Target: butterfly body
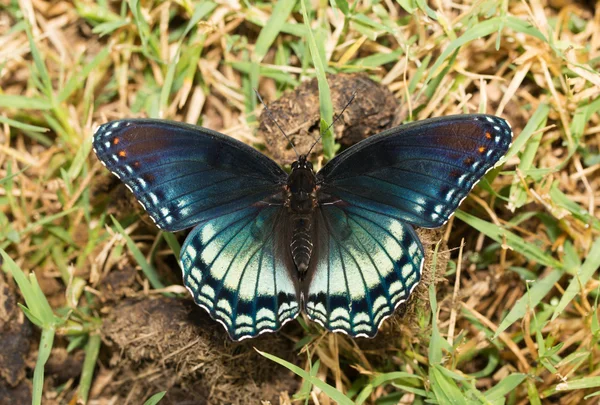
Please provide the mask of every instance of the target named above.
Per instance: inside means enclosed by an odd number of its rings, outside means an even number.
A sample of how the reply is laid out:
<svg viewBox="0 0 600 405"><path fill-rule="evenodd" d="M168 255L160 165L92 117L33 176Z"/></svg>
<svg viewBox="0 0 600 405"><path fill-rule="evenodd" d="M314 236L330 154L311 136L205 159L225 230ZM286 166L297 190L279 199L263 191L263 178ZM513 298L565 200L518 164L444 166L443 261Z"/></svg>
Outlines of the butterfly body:
<svg viewBox="0 0 600 405"><path fill-rule="evenodd" d="M424 250L413 226L433 228L443 225L477 182L506 152L512 141L512 131L504 119L487 115L457 115L407 124L371 137L342 152L316 173L306 156L300 156L288 174L272 160L245 144L208 129L169 121L138 119L116 121L101 125L94 135L93 147L100 161L126 184L159 228L172 232L194 226L181 249L180 262L184 283L197 303L222 325L235 341L277 330L301 312L327 329L357 337L373 337L384 320L392 314L397 306L406 301L420 281L424 262Z"/></svg>
<svg viewBox="0 0 600 405"><path fill-rule="evenodd" d="M311 257L314 245L313 242L313 217L314 211L318 204L317 197L317 183L311 162L307 161L306 156L301 155L297 161L293 162L292 169L287 182L287 199L285 205L289 211L290 228L292 231L289 245L291 254L298 273L299 279L303 280L309 267Z"/></svg>

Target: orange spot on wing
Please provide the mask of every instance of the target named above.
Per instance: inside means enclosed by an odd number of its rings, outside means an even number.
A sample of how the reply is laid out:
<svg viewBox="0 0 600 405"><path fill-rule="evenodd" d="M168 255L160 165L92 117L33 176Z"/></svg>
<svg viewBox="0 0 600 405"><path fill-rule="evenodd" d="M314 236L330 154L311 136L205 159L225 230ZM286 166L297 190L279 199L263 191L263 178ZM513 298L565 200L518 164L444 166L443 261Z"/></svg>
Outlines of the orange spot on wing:
<svg viewBox="0 0 600 405"><path fill-rule="evenodd" d="M478 149L479 153L484 153L486 149L484 146L480 146Z"/></svg>
<svg viewBox="0 0 600 405"><path fill-rule="evenodd" d="M120 142L120 138L116 137L113 139L113 144L116 145Z"/></svg>
<svg viewBox="0 0 600 405"><path fill-rule="evenodd" d="M474 160L472 157L469 157L465 159L464 162L466 165L470 165L473 164Z"/></svg>
<svg viewBox="0 0 600 405"><path fill-rule="evenodd" d="M139 161L135 161L133 164L133 165L135 168L139 168L140 167L140 163Z"/></svg>
<svg viewBox="0 0 600 405"><path fill-rule="evenodd" d="M488 132L487 131L485 135L487 139L491 139L492 137L492 135Z"/></svg>
<svg viewBox="0 0 600 405"><path fill-rule="evenodd" d="M126 151L122 150L123 151L119 151L118 154L121 157L126 157L127 154Z"/></svg>

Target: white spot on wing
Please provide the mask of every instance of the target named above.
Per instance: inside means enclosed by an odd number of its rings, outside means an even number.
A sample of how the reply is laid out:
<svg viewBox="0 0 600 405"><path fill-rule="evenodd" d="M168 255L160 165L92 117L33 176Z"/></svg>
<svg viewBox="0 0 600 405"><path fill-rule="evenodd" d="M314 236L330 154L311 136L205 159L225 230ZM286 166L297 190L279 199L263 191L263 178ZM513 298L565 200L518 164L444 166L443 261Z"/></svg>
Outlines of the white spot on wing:
<svg viewBox="0 0 600 405"><path fill-rule="evenodd" d="M189 244L187 247L186 252L193 261L195 259L197 255L197 251L196 250L192 245L193 244Z"/></svg>
<svg viewBox="0 0 600 405"><path fill-rule="evenodd" d="M276 319L274 312L267 308L261 308L257 313L257 319L267 318L268 319L275 321Z"/></svg>
<svg viewBox="0 0 600 405"><path fill-rule="evenodd" d="M191 275L196 279L198 280L202 280L202 275L198 268L196 267L192 267L191 271Z"/></svg>
<svg viewBox="0 0 600 405"><path fill-rule="evenodd" d="M253 325L253 320L250 316L243 314L239 315L238 315L236 319L236 325L240 326L245 325Z"/></svg>
<svg viewBox="0 0 600 405"><path fill-rule="evenodd" d="M201 231L200 238L200 239L203 244L207 244L213 237L216 233L216 229L215 228L211 222L208 222L207 224L203 226Z"/></svg>
<svg viewBox="0 0 600 405"><path fill-rule="evenodd" d="M152 204L156 206L159 202L157 197L155 193L149 192L148 194L148 198L151 200Z"/></svg>
<svg viewBox="0 0 600 405"><path fill-rule="evenodd" d="M407 264L403 266L401 272L403 278L406 279L409 277L413 269L412 265L411 264Z"/></svg>

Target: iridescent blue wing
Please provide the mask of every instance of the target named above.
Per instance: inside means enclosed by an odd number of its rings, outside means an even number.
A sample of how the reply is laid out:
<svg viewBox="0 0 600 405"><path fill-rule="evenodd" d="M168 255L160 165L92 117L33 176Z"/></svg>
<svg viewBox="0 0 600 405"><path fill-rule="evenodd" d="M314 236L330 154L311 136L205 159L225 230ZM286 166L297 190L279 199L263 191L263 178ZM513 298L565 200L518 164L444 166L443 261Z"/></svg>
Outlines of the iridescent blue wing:
<svg viewBox="0 0 600 405"><path fill-rule="evenodd" d="M384 319L391 315L397 306L406 301L421 279L424 255L422 246L413 228L393 217L339 201L319 206L316 215L315 250L311 272L304 287L305 311L309 317L331 331L342 332L354 337L374 337Z"/></svg>
<svg viewBox="0 0 600 405"><path fill-rule="evenodd" d="M322 194L334 196L346 202L370 210L386 214L420 227L433 228L443 225L478 181L506 152L512 141L512 132L507 122L499 117L487 115L458 115L431 119L399 126L367 139L348 149L334 158L318 173Z"/></svg>
<svg viewBox="0 0 600 405"><path fill-rule="evenodd" d="M319 206L317 210L315 239L317 243L310 275L303 286L305 310L310 317L330 330L344 332L352 336L374 337L380 324L401 303L407 299L420 280L424 254L422 246L411 225L433 228L444 224L475 184L506 152L512 140L512 133L506 121L497 117L485 115L460 115L426 120L401 126L372 137L348 149L330 161L317 175L319 186Z"/></svg>
<svg viewBox="0 0 600 405"><path fill-rule="evenodd" d="M200 223L190 234L182 247L181 256L184 283L193 296L196 303L207 310L212 318L220 322L234 340L240 340L279 329L284 323L295 318L299 312L298 295L295 271L289 250L285 245L284 228L288 209L264 202L256 204L211 220Z"/></svg>
<svg viewBox="0 0 600 405"><path fill-rule="evenodd" d="M281 248L282 238L276 238L283 233L278 227L286 222L280 218L286 214L281 197L287 176L277 164L252 148L231 138L207 129L174 122L142 119L111 122L101 126L94 135L93 146L100 161L125 183L160 228L171 232L197 225L187 238L182 249L180 260L185 284L198 304L207 310L213 318L223 324L232 338L238 340L278 329L287 321L296 317L299 311L297 283L288 251Z"/></svg>
<svg viewBox="0 0 600 405"><path fill-rule="evenodd" d="M278 192L288 177L277 164L251 147L224 135L204 128L170 121L143 119L132 119L110 122L99 127L93 138L93 148L101 162L126 184L160 229L175 231L188 228L200 222L252 204Z"/></svg>

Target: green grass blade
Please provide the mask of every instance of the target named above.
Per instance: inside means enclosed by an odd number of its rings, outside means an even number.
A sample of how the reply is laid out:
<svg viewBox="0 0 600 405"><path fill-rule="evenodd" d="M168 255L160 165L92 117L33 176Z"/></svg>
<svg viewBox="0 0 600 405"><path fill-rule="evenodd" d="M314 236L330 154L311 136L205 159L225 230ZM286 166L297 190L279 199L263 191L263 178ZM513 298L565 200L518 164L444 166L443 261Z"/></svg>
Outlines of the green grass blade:
<svg viewBox="0 0 600 405"><path fill-rule="evenodd" d="M329 385L315 376L311 376L309 373L293 364L288 362L273 355L260 351L255 348L256 351L263 356L272 361L283 366L297 375L306 380L310 381L310 383L316 386L332 399L341 405L352 405L353 401L351 400L335 388Z"/></svg>
<svg viewBox="0 0 600 405"><path fill-rule="evenodd" d="M429 287L429 296L432 316L431 325L432 332L431 333L431 337L429 345L429 361L430 365L441 363L443 356L443 350L451 351L451 348L446 340L442 338L436 319L438 310L437 303L437 298L434 282ZM433 255L432 270L432 276L434 280L437 269L437 259L439 246L439 242L435 248Z"/></svg>
<svg viewBox="0 0 600 405"><path fill-rule="evenodd" d="M18 95L0 94L0 107L5 108L11 108L23 110L23 109L44 110L49 110L52 108L52 104L46 99L37 97L30 97Z"/></svg>
<svg viewBox="0 0 600 405"><path fill-rule="evenodd" d="M41 334L39 346L38 357L36 361L33 378L32 399L32 405L38 405L42 403L42 395L44 383L44 368L46 363L50 356L55 334L54 328L50 328L48 329L43 329Z"/></svg>
<svg viewBox="0 0 600 405"><path fill-rule="evenodd" d="M52 327L60 322L60 318L56 317L36 278L35 273L29 273L29 281L32 288L33 295L33 300L35 304L36 311L32 311L37 318L43 323L45 327Z"/></svg>
<svg viewBox="0 0 600 405"><path fill-rule="evenodd" d="M514 373L504 378L496 385L485 392L484 395L487 400L491 402L499 401L503 400L503 399L526 379L527 375L523 373Z"/></svg>
<svg viewBox="0 0 600 405"><path fill-rule="evenodd" d="M245 90L247 102L246 110L247 114L252 114L256 108L256 97L253 90L258 88L261 69L260 64L266 55L275 40L279 35L284 26L296 3L296 0L281 0L275 3L270 17L260 32L256 41L249 68L249 82ZM256 120L254 116L249 116L248 120L252 122Z"/></svg>
<svg viewBox="0 0 600 405"><path fill-rule="evenodd" d="M2 123L11 126L11 127L20 129L24 131L28 131L42 133L48 131L48 128L28 124L15 120L1 116L0 117L0 123Z"/></svg>
<svg viewBox="0 0 600 405"><path fill-rule="evenodd" d="M97 333L93 334L90 334L85 350L85 357L82 369L78 391L78 395L79 399L86 403L88 399L89 393L91 386L95 368L101 344L101 335Z"/></svg>
<svg viewBox="0 0 600 405"><path fill-rule="evenodd" d="M528 141L536 130L543 127L544 124L547 120L550 109L550 105L543 103L538 106L537 110L533 113L532 117L528 120L527 124L516 139L514 141L511 147L505 156L501 158L498 165L502 165L505 161L514 156L521 150L522 150Z"/></svg>
<svg viewBox="0 0 600 405"><path fill-rule="evenodd" d="M595 388L600 387L600 376L594 376L590 377L586 377L579 379L575 379L570 381L562 382L558 384L552 389L544 392L545 397L561 392L567 391L580 390Z"/></svg>
<svg viewBox="0 0 600 405"><path fill-rule="evenodd" d="M513 233L497 226L493 224L480 219L461 210L457 210L455 214L457 218L470 225L492 239L499 243L505 243L514 250L522 254L526 257L543 265L559 269L563 269L563 264L550 256L533 244L527 242L520 237Z"/></svg>
<svg viewBox="0 0 600 405"><path fill-rule="evenodd" d="M166 287L160 280L158 275L156 271L146 260L144 256L120 224L115 218L111 216L113 223L117 229L120 234L124 237L127 245L132 254L144 273L148 279L151 285L155 289L160 289Z"/></svg>
<svg viewBox="0 0 600 405"><path fill-rule="evenodd" d="M564 273L560 270L553 270L549 275L542 279L535 282L530 290L516 302L509 312L502 321L494 335L493 339L495 339L512 324L524 317L528 309L534 309L541 301L552 289L555 283L561 278Z"/></svg>
<svg viewBox="0 0 600 405"><path fill-rule="evenodd" d="M590 224L596 230L600 230L600 220L592 215L585 209L571 199L559 189L559 182L557 181L552 184L549 194L552 200L556 205L569 211L574 217L578 219L584 224Z"/></svg>
<svg viewBox="0 0 600 405"><path fill-rule="evenodd" d="M107 45L82 69L76 74L70 77L66 84L58 94L57 102L63 102L79 88L93 70L97 69L100 64L106 61L109 56L110 50L110 46Z"/></svg>
<svg viewBox="0 0 600 405"><path fill-rule="evenodd" d="M438 364L435 364L430 367L430 378L431 388L439 404L447 404L466 405L467 401L462 392L454 381L442 372L442 366Z"/></svg>
<svg viewBox="0 0 600 405"><path fill-rule="evenodd" d="M43 92L51 101L50 104L54 107L54 96L52 84L49 73L44 62L44 59L41 55L36 45L28 18L24 18L25 25L25 29L30 47L30 51L34 61L36 72L41 80L39 90Z"/></svg>
<svg viewBox="0 0 600 405"><path fill-rule="evenodd" d="M0 254L2 258L3 263L2 267L5 272L10 273L17 285L32 315L39 320L40 324L44 324L40 316L42 312L41 307L38 305L36 293L28 278L25 274L13 260L4 250L0 250Z"/></svg>
<svg viewBox="0 0 600 405"><path fill-rule="evenodd" d="M144 405L155 405L159 403L163 398L166 395L167 391L162 391L154 395L144 402Z"/></svg>
<svg viewBox="0 0 600 405"><path fill-rule="evenodd" d="M333 121L333 107L330 90L326 76L325 61L321 58L325 53L323 48L324 44L322 41L317 42L315 35L311 27L308 11L308 0L301 0L301 5L304 21L307 31L307 40L314 67L316 71L319 93L322 139L324 156L329 160L335 155L335 148L334 135L331 128L327 129Z"/></svg>
<svg viewBox="0 0 600 405"><path fill-rule="evenodd" d="M282 0L275 2L271 15L264 27L260 32L255 44L254 50L253 61L255 63L259 63L263 60L273 43L280 33L283 27L296 4L296 0Z"/></svg>
<svg viewBox="0 0 600 405"><path fill-rule="evenodd" d="M145 54L148 54L148 47L149 35L150 35L148 23L146 21L144 16L141 11L141 6L139 0L127 0L127 3L132 13L134 18L134 22L138 30L138 35L142 43L142 46Z"/></svg>
<svg viewBox="0 0 600 405"><path fill-rule="evenodd" d="M425 83L429 82L432 78L451 55L462 46L469 42L492 34L498 31L501 23L501 18L493 18L491 19L482 21L466 30L462 36L453 41L445 48L431 68L429 73L425 79Z"/></svg>
<svg viewBox="0 0 600 405"><path fill-rule="evenodd" d="M570 283L556 308L551 320L555 320L566 307L569 303L580 291L580 286L585 286L595 272L597 272L600 267L600 238L597 238L591 248L584 263L583 263L577 276L573 277Z"/></svg>
<svg viewBox="0 0 600 405"><path fill-rule="evenodd" d="M166 242L173 252L173 254L178 260L180 256L180 254L181 246L174 235L175 234L173 234L169 232L163 232L162 235Z"/></svg>
<svg viewBox="0 0 600 405"><path fill-rule="evenodd" d="M72 163L69 168L66 174L67 182L69 184L71 184L73 180L79 177L85 165L87 164L90 152L92 149L92 136L87 136L82 140L81 144L76 153Z"/></svg>
<svg viewBox="0 0 600 405"><path fill-rule="evenodd" d="M360 393L357 397L355 403L357 405L364 403L368 398L375 388L385 384L399 380L398 382L405 381L409 379L413 379L422 380L420 376L406 372L399 371L397 372L391 372L378 375L374 378L371 381L367 386L362 389Z"/></svg>

